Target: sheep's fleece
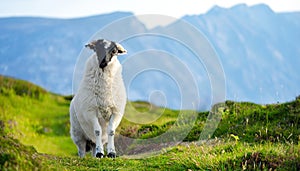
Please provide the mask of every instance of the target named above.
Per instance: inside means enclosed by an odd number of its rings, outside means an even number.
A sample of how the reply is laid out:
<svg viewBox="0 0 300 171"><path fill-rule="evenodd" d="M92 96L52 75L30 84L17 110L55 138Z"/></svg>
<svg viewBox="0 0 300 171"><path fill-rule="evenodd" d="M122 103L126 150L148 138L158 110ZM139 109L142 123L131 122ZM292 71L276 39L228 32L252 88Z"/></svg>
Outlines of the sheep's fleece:
<svg viewBox="0 0 300 171"><path fill-rule="evenodd" d="M94 157L102 158L104 155L103 145L107 143L107 156L112 158L116 157L116 153L114 143L114 138L115 130L119 124L124 113L127 97L121 73L122 73L122 67L116 56L118 55L125 54L126 50L118 43L102 39L87 44L86 47L95 51L96 53L89 57L86 63L84 74L77 93L71 101L70 108L71 137L77 146L79 156L84 157L87 151L91 150Z"/></svg>

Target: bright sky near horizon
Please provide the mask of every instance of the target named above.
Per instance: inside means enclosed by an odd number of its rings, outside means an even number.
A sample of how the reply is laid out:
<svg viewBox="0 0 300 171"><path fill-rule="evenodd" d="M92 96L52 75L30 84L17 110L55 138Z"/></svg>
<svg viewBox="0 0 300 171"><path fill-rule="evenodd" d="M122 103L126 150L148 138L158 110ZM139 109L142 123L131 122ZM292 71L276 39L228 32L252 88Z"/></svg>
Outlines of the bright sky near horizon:
<svg viewBox="0 0 300 171"><path fill-rule="evenodd" d="M224 0L151 0L0 0L0 17L23 16L38 16L43 17L66 18L72 18L89 16L120 11L132 12L136 15L149 14L156 14L165 15L177 18L179 18L185 15L196 15L205 13L215 5L226 8L231 7L237 4L244 3L248 5L252 5L264 3L270 6L273 11L280 12L300 11L300 0Z"/></svg>
<svg viewBox="0 0 300 171"><path fill-rule="evenodd" d="M1 0L0 5L0 17L15 16L40 16L47 17L70 18L87 16L112 12L117 11L125 11L132 12L137 15L144 14L160 14L175 17L181 17L184 15L201 14L206 12L215 5L223 7L230 7L240 3L245 3L248 5L252 5L262 3L269 5L273 10L278 12L295 11L300 11L300 0L287 0L283 1L277 0L210 0L206 1L200 0L74 0L5 0Z"/></svg>

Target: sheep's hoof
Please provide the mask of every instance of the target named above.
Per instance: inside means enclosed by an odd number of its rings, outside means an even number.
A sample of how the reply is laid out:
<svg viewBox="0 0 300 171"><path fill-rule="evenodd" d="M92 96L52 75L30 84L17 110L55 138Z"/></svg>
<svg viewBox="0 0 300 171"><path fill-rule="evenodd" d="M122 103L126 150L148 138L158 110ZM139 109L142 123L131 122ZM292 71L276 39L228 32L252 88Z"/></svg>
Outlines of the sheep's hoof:
<svg viewBox="0 0 300 171"><path fill-rule="evenodd" d="M109 158L116 158L116 153L112 152L111 152L106 156Z"/></svg>
<svg viewBox="0 0 300 171"><path fill-rule="evenodd" d="M97 153L96 156L98 158L103 158L104 156L104 154L102 153Z"/></svg>

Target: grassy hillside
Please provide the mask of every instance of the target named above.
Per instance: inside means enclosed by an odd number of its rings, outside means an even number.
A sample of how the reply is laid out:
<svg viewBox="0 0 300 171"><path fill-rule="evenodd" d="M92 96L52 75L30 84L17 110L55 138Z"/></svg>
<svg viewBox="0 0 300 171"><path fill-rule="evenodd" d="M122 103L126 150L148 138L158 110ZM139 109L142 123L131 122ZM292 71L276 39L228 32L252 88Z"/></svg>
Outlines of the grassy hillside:
<svg viewBox="0 0 300 171"><path fill-rule="evenodd" d="M5 125L5 132L12 137L19 140L24 144L28 145L32 145L40 152L44 153L64 155L67 154L75 154L76 150L73 146L73 144L69 137L69 116L68 112L69 102L65 97L49 93L43 89L30 83L1 76L0 79L0 120L4 121Z"/></svg>
<svg viewBox="0 0 300 171"><path fill-rule="evenodd" d="M208 116L208 112L198 112L192 129L182 144L162 150L159 154L149 158L131 159L123 155L116 159L95 159L88 156L83 159L78 159L76 148L69 136L69 118L68 109L71 98L50 93L43 89L28 82L0 76L0 170L133 170L137 168L141 170L247 170L300 170L300 118L300 98L296 98L294 101L281 104L265 105L259 105L251 103L227 101L224 107L215 106L222 115L221 121L212 137L213 139L205 143L199 144L199 137ZM168 109L163 109L145 102L128 102L125 116L118 130L120 134L128 137L145 139L159 135L168 130L178 119L180 112ZM183 111L188 114L194 111ZM177 127L186 126L178 124Z"/></svg>

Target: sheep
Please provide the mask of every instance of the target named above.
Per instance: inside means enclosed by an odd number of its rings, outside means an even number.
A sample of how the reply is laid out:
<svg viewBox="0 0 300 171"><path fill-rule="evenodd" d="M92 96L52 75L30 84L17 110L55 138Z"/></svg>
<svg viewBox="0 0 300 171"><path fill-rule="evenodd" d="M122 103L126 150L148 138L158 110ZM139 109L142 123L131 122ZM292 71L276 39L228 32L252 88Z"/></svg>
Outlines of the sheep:
<svg viewBox="0 0 300 171"><path fill-rule="evenodd" d="M127 98L125 88L122 77L122 67L116 56L118 55L127 54L126 50L119 44L115 42L102 39L99 39L84 46L90 48L97 53L89 57L85 66L85 71L77 93L72 100L70 104L70 131L71 137L78 149L78 154L81 158L85 156L85 153L91 150L94 157L103 158L104 156L104 152L103 145L107 143L107 157L112 158L116 158L116 152L114 144L114 139L115 131L119 124L123 116Z"/></svg>

